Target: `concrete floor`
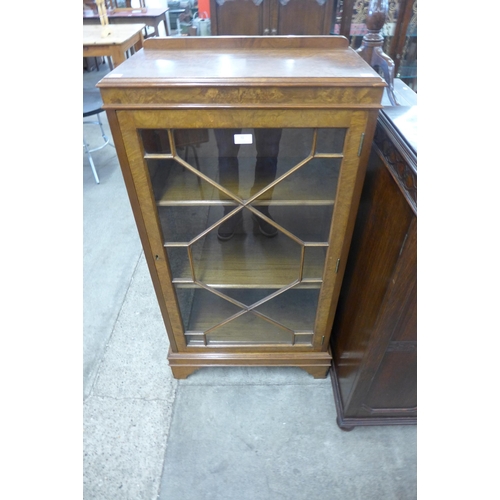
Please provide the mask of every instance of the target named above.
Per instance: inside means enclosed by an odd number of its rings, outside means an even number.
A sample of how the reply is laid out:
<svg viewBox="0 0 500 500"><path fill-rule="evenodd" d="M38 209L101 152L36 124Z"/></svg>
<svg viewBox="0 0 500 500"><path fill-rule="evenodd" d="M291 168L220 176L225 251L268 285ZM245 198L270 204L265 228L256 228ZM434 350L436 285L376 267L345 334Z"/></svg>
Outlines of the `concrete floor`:
<svg viewBox="0 0 500 500"><path fill-rule="evenodd" d="M101 182L96 184L87 159L83 156L84 242L84 478L84 499L179 500L272 500L276 499L369 500L416 500L416 426L357 428L351 432L341 431L335 423L336 413L330 379L316 380L300 369L280 368L224 368L202 369L182 381L173 380L166 358L168 342L137 232L114 148L109 146L93 155ZM86 125L84 130L91 145L100 137ZM95 80L96 72L84 73L84 80ZM102 118L109 132L104 113Z"/></svg>

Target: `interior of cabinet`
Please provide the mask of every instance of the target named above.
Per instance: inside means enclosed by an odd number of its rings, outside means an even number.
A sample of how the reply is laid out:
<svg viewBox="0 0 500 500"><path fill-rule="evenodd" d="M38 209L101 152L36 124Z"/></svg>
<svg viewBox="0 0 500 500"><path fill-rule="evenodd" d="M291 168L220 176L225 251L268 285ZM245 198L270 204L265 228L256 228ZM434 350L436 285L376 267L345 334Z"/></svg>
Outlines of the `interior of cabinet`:
<svg viewBox="0 0 500 500"><path fill-rule="evenodd" d="M219 145L213 129L144 129L140 133L170 269L188 346L204 345L273 344L312 344L315 320L326 255L346 132L345 128L288 128L279 130L279 152L275 176L257 185L256 160L258 131L251 129L237 129L238 135L251 142L238 146L238 178L222 183L219 167ZM242 216L242 222L231 240L221 243L217 236L217 229L225 210L234 210L234 217ZM259 232L255 213L265 206L279 225L277 237L269 238ZM268 134L270 129L263 129L261 133Z"/></svg>

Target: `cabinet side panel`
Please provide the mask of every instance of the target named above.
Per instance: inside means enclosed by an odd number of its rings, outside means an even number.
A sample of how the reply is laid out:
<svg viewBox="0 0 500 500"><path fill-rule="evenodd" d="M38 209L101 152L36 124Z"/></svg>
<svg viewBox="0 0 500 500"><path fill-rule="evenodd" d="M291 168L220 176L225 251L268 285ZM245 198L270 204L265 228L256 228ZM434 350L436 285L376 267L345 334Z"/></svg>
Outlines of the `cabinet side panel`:
<svg viewBox="0 0 500 500"><path fill-rule="evenodd" d="M412 217L411 221L399 259L397 273L394 279L398 287L399 300L395 300L393 307L393 316L399 315L398 321L391 339L394 349L398 346L403 349L412 345L416 348L417 336L417 217ZM403 296L407 297L406 303L402 304Z"/></svg>
<svg viewBox="0 0 500 500"><path fill-rule="evenodd" d="M334 355L334 365L338 375L343 402L346 407L360 376L360 369L366 357L382 357L392 332L386 332L385 344L380 352L375 352L378 340L373 338L374 330L382 303L386 295L411 218L413 214L379 156L372 152L369 163L352 242L332 334L332 348Z"/></svg>
<svg viewBox="0 0 500 500"><path fill-rule="evenodd" d="M155 262L149 240L143 213L140 206L138 193L131 170L130 165L123 138L123 133L115 111L107 110L107 116L119 160L120 165L134 217L141 241L155 291L172 350L177 353L178 348L173 333L172 327L166 305L163 296L163 292L161 282L156 269Z"/></svg>
<svg viewBox="0 0 500 500"><path fill-rule="evenodd" d="M416 285L415 289L412 293L412 298L407 304L401 316L400 321L396 329L392 338L392 342L400 342L417 343L417 298ZM414 278L416 284L416 271Z"/></svg>
<svg viewBox="0 0 500 500"><path fill-rule="evenodd" d="M369 392L357 415L361 417L369 414L381 416L400 416L409 415L416 416L417 396L417 355L416 350L412 352L403 352L393 351L387 352L374 379Z"/></svg>
<svg viewBox="0 0 500 500"><path fill-rule="evenodd" d="M143 245L147 259L155 264L151 274L154 278L158 280L160 288L157 292L160 305L168 314L164 318L172 345L174 350L185 348L185 341L180 313L175 297L172 282L171 273L164 245L159 218L152 187L148 167L144 159L144 151L142 142L139 136L138 126L136 121L134 112L120 111L116 114L120 126L126 157L138 203L138 208L143 222L146 235Z"/></svg>
<svg viewBox="0 0 500 500"><path fill-rule="evenodd" d="M417 367L416 280L416 219L413 218L385 299L382 305L374 330L373 337L382 339L386 334L393 332L389 342L381 342L381 348L385 347L386 351L378 366L376 360L365 365L366 374L360 378L363 382L351 400L351 411L358 407L357 416L362 416L368 411L379 416L402 416L407 415L416 416L417 396Z"/></svg>

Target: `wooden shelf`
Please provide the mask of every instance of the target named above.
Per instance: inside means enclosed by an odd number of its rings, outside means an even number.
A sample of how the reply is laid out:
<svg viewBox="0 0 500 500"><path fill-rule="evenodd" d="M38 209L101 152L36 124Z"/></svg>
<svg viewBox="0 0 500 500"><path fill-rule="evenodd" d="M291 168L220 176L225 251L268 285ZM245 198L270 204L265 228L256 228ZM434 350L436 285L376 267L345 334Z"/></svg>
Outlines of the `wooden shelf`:
<svg viewBox="0 0 500 500"><path fill-rule="evenodd" d="M170 173L161 183L155 186L155 195L157 202L157 206L189 206L234 205L235 201L221 200L219 196L220 191L203 179L197 178L195 174L187 171L180 165L173 165ZM306 164L303 171L298 171L293 174L294 182L283 181L274 188L271 200L259 199L255 200L253 206L264 205L287 206L299 205L303 206L312 205L333 205L335 194L338 172L332 171L329 177L323 174L324 182L318 185L313 181L319 177L315 172L311 172L312 168L308 169ZM244 199L250 198L250 189L251 183L247 181L247 187L238 188L225 186ZM218 178L217 173L203 168L203 173L217 182Z"/></svg>
<svg viewBox="0 0 500 500"><path fill-rule="evenodd" d="M192 206L188 208L184 207L161 207L158 211L163 232L164 246L185 246L196 240L209 228L214 226L224 216L222 207L212 206L206 207ZM270 206L270 214L278 225L296 237L297 245L301 246L301 242L307 245L326 246L329 236L329 225L333 206ZM252 234L259 236L258 241L253 240L247 241L246 251L253 252L249 242L259 245L263 238L253 220L253 215L248 208L244 208L240 211L243 215L243 225L236 229L236 235L242 236ZM217 229L213 228L204 238L213 237ZM279 231L278 237L283 234L284 238L291 239ZM231 248L232 244L227 244L226 248Z"/></svg>
<svg viewBox="0 0 500 500"><path fill-rule="evenodd" d="M252 221L245 221L242 229L229 241L219 241L215 232L209 233L204 240L194 244L192 250L196 279L209 286L221 288L280 288L300 279L301 246L282 233L270 239L260 234L255 234L253 230L246 232L246 225ZM321 284L326 248L321 246L307 246L305 252L303 278L308 281L301 286L319 288ZM192 279L186 247L167 247L173 278L176 283L190 286L186 281Z"/></svg>
<svg viewBox="0 0 500 500"><path fill-rule="evenodd" d="M164 153L146 155L157 206L194 206L227 205L234 203L226 200L227 196L223 195L224 200L220 199L221 192L209 182L219 183L218 154L212 129L208 133L209 140L180 152L179 161L170 157L168 144L163 146ZM271 200L266 200L264 196L254 202L254 206L261 205L289 206L297 205L333 205L336 191L342 158L341 154L344 138L345 129L322 129L318 134L318 154L282 180L274 187ZM313 142L313 129L283 129L280 145L276 180L285 175L309 157ZM239 169L239 185L224 185L224 187L244 200L250 198L254 179L256 153L253 145L243 145L238 155ZM183 165L181 161L187 163L211 181L203 179ZM253 133L252 128L244 131ZM322 179L321 183L316 182L318 178Z"/></svg>
<svg viewBox="0 0 500 500"><path fill-rule="evenodd" d="M255 344L311 344L319 294L319 290L291 289L271 299L255 309L258 314L243 309L204 289L185 290L179 294L180 308L184 321L186 334L191 345L204 344L208 345ZM244 303L249 306L275 290L236 290L231 293L231 297ZM265 319L257 314L265 315L269 320ZM289 306L294 303L296 307ZM231 321L225 322L233 317Z"/></svg>

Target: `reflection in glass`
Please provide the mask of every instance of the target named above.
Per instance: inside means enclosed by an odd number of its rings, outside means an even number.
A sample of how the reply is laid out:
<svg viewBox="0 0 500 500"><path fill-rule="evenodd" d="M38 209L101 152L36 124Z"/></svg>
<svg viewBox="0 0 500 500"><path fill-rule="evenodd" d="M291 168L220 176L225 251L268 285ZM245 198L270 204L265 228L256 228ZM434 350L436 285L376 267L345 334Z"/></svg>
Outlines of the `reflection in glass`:
<svg viewBox="0 0 500 500"><path fill-rule="evenodd" d="M240 196L240 177L238 155L242 143L255 140L256 157L255 162L253 183L250 189L250 197L259 192L273 182L276 176L280 141L283 129L254 129L254 137L250 134L242 134L242 129L215 129L215 134L218 151L219 183L233 193ZM224 221L219 227L218 232L219 240L228 240L233 236L237 227L242 222L242 214L238 213ZM254 212L253 217L262 233L269 238L277 235L277 228ZM268 219L272 219L267 205L257 207L258 211L265 215ZM272 187L262 195L267 199L272 198ZM225 200L230 199L226 193L220 192L220 199ZM230 213L232 207L224 206L224 216Z"/></svg>
<svg viewBox="0 0 500 500"><path fill-rule="evenodd" d="M271 240L263 236L253 228L253 221L248 210L243 209L243 221L240 232L228 241L222 243L218 240L215 229L192 244L195 275L197 280L211 286L230 286L234 285L259 287L269 285L276 287L281 287L293 282L299 278L301 259L301 247L297 242L283 235L278 238Z"/></svg>
<svg viewBox="0 0 500 500"><path fill-rule="evenodd" d="M346 129L258 129L141 130L141 134L149 174L187 343L191 346L266 344L311 345L327 251L336 192L342 160Z"/></svg>

